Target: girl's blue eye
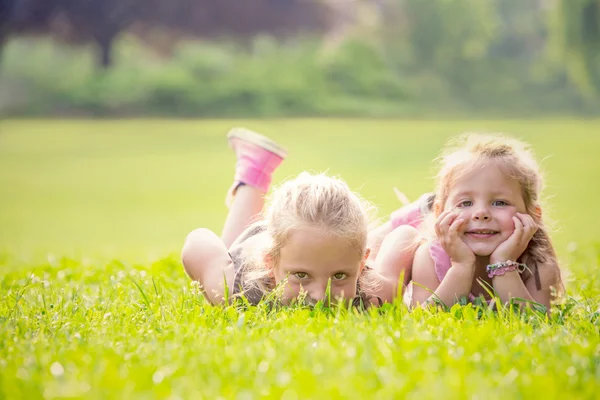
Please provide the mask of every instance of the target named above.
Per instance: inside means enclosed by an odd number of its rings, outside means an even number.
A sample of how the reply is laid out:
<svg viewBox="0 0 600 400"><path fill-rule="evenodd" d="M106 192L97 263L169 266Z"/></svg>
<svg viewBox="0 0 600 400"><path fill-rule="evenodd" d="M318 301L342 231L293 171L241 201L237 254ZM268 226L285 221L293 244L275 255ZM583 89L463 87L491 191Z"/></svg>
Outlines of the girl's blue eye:
<svg viewBox="0 0 600 400"><path fill-rule="evenodd" d="M500 200L497 200L492 203L493 206L504 206L508 205L508 203L504 201Z"/></svg>
<svg viewBox="0 0 600 400"><path fill-rule="evenodd" d="M337 273L333 275L334 280L341 280L346 278L347 276L347 274L343 273Z"/></svg>
<svg viewBox="0 0 600 400"><path fill-rule="evenodd" d="M308 274L304 272L297 272L293 274L296 278L301 279L306 279L308 276Z"/></svg>

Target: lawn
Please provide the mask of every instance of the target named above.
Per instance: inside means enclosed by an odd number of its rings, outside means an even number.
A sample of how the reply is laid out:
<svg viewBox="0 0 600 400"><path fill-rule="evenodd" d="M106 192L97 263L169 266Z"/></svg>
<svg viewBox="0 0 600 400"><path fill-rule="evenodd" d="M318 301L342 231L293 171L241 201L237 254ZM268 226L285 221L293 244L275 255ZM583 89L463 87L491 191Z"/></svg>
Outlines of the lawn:
<svg viewBox="0 0 600 400"><path fill-rule="evenodd" d="M600 382L600 221L597 204L600 196L600 121L564 120L497 121L469 121L321 120L108 121L8 120L0 124L0 398L329 398L548 398L595 398ZM305 169L338 175L378 206L382 220L399 204L391 188L397 187L412 198L433 188L434 158L449 137L465 131L505 131L531 143L546 172L545 214L551 222L552 236L568 277L569 300L549 318L534 313L518 316L508 312L478 314L472 307L455 307L448 313L418 310L411 313L399 304L366 313L294 309L271 311L261 307L244 310L208 306L185 276L177 256L186 233L201 225L219 231L226 214L224 199L233 174L234 157L226 145L225 132L238 124L270 135L290 150L290 155L275 176L276 183Z"/></svg>

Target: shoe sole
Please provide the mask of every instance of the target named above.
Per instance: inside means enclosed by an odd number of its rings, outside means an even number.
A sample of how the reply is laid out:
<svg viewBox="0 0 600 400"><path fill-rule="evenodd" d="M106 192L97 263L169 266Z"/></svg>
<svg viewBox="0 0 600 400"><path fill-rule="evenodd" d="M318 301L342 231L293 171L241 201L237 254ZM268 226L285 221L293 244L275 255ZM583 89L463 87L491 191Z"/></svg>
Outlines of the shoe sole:
<svg viewBox="0 0 600 400"><path fill-rule="evenodd" d="M239 139L258 146L284 159L288 154L287 150L282 147L272 140L267 137L247 129L243 128L233 128L228 132L227 137L229 144L233 149L232 143L232 139Z"/></svg>

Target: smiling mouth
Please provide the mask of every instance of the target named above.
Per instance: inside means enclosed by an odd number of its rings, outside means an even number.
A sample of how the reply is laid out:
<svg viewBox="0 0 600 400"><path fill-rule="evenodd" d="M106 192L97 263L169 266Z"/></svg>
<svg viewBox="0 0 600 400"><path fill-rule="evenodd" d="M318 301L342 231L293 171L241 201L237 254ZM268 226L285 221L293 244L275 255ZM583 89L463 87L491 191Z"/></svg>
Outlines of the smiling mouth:
<svg viewBox="0 0 600 400"><path fill-rule="evenodd" d="M464 233L470 237L471 237L479 239L486 239L494 236L500 233L500 232L492 230L483 230L478 229L474 230L467 231Z"/></svg>

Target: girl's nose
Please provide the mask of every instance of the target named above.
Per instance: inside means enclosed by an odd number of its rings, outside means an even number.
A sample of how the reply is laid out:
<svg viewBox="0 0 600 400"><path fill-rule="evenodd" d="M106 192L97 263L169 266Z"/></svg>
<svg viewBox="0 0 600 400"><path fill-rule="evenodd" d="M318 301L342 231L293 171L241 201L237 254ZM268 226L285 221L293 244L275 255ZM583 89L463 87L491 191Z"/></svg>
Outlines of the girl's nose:
<svg viewBox="0 0 600 400"><path fill-rule="evenodd" d="M308 291L308 296L315 302L321 301L325 301L327 297L327 282L318 285L316 281L314 287L310 288Z"/></svg>
<svg viewBox="0 0 600 400"><path fill-rule="evenodd" d="M491 219L491 215L487 207L479 207L478 209L473 212L473 219L486 221Z"/></svg>
<svg viewBox="0 0 600 400"><path fill-rule="evenodd" d="M309 297L315 302L322 301L326 300L326 292L323 288L323 290L314 290L308 293Z"/></svg>

